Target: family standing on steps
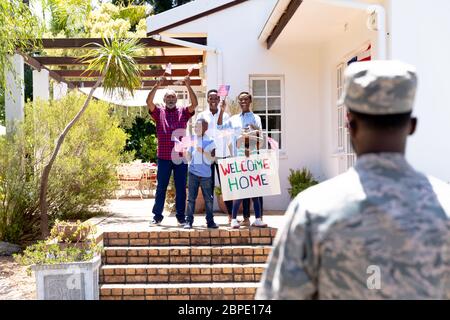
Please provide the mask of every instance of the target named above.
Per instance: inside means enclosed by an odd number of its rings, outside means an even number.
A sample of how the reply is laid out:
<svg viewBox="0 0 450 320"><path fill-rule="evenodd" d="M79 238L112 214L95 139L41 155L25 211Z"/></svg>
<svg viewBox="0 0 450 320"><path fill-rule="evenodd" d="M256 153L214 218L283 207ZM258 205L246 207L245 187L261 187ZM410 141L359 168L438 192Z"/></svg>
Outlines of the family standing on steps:
<svg viewBox="0 0 450 320"><path fill-rule="evenodd" d="M231 117L225 111L226 105L225 101L220 99L218 91L214 89L208 91L207 98L209 109L199 114L195 124L194 137L185 137L187 123L195 113L195 109L198 105L198 100L190 84L189 75L183 80L189 93L190 105L186 107L177 107L177 97L175 91L167 90L164 96L164 105L156 105L153 101L157 90L164 84L165 78L159 79L148 95L147 100L150 115L155 120L158 143L157 158L157 185L151 225L159 225L163 219L163 212L167 188L173 170L176 196L175 198L176 216L179 225L187 229L192 228L194 220L195 202L200 187L204 198L206 209L206 220L208 228L218 228L213 215L213 202L216 170L220 181L217 160L238 156L248 156L259 153L262 134L261 118L250 110L252 99L251 93L241 92L238 96L238 101L242 112ZM250 199L253 203L255 214L255 219L251 226L256 227L268 227L262 220L262 197L256 197L249 199L242 199L225 202L227 208L230 226L235 230L243 226L250 226ZM244 211L244 221L238 221L236 217L242 203ZM186 211L186 187L188 179L188 203Z"/></svg>

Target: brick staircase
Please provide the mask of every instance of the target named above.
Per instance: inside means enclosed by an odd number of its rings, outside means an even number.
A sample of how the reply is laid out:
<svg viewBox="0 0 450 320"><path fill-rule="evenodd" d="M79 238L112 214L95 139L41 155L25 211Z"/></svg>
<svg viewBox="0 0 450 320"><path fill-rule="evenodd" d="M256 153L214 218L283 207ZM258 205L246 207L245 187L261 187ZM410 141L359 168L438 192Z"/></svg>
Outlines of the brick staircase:
<svg viewBox="0 0 450 320"><path fill-rule="evenodd" d="M171 231L161 230L145 232L107 232L103 234L104 250L100 275L100 299L105 300L127 300L182 299L191 300L212 299L249 300L253 299L267 261L276 232L274 228L261 229L251 228L236 230L221 229L217 230L189 230Z"/></svg>

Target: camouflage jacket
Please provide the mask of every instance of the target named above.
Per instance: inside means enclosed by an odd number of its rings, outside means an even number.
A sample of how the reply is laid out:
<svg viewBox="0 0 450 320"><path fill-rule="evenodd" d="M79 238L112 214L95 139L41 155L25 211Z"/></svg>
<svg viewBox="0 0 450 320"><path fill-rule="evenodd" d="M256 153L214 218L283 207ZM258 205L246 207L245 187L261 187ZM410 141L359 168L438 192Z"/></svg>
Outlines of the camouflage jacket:
<svg viewBox="0 0 450 320"><path fill-rule="evenodd" d="M450 186L440 180L426 176L414 170L401 154L391 153L362 155L357 161L355 167L343 174L300 193L287 209L285 227L279 230L266 272L263 276L261 288L257 292L258 299L450 299L450 248Z"/></svg>

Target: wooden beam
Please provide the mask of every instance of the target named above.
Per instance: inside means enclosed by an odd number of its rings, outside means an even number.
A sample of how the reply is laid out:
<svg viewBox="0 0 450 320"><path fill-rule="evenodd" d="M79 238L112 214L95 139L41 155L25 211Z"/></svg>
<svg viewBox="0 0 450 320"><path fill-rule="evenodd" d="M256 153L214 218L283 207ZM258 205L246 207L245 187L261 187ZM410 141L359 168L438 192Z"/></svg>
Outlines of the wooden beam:
<svg viewBox="0 0 450 320"><path fill-rule="evenodd" d="M171 24L155 30L151 32L147 33L147 36L158 34L162 32L187 23L196 20L214 13L228 8L249 0L236 0L231 2L230 2L221 6L219 6L213 9L205 11L201 13L182 20L176 22Z"/></svg>
<svg viewBox="0 0 450 320"><path fill-rule="evenodd" d="M144 65L158 65L171 63L174 64L193 64L200 63L204 60L202 55L180 55L178 56L156 56L136 57L136 63ZM81 60L80 58L70 57L65 57L44 56L40 57L36 57L34 58L43 65L87 65L86 61Z"/></svg>
<svg viewBox="0 0 450 320"><path fill-rule="evenodd" d="M97 48L96 44L104 44L103 39L99 38L59 38L53 39L45 38L41 39L43 48L46 49L81 49L83 48L88 49ZM141 38L139 42L141 44L148 48L164 48L183 47L181 46L156 40L152 38ZM191 42L196 44L207 45L207 37L180 37L175 39Z"/></svg>
<svg viewBox="0 0 450 320"><path fill-rule="evenodd" d="M303 0L291 0L286 10L280 18L277 24L270 35L267 39L266 41L267 45L267 49L270 49L273 45L281 33L295 13L300 5L302 4Z"/></svg>
<svg viewBox="0 0 450 320"><path fill-rule="evenodd" d="M92 78L99 77L100 73L97 71L90 71L90 72L83 70L52 70L62 77L71 77L78 78L76 77L87 78ZM165 70L142 70L141 75L143 77L159 77L164 75ZM188 69L173 69L171 76L178 77L185 77L188 73ZM191 74L191 77L197 77L201 74L198 69L194 69Z"/></svg>
<svg viewBox="0 0 450 320"><path fill-rule="evenodd" d="M95 83L95 81L72 81L71 84L77 87L93 87ZM143 87L144 88L148 88L152 87L156 84L156 80L145 80L147 81L142 81ZM194 86L199 86L202 84L202 80L198 79L195 79L191 80L191 85ZM175 82L178 80L167 80L164 84L165 86L170 85L177 85Z"/></svg>
<svg viewBox="0 0 450 320"><path fill-rule="evenodd" d="M18 53L21 54L24 58L24 62L30 66L34 69L39 71L43 69L44 69L48 70L49 74L49 78L50 77L58 82L62 82L67 83L68 87L68 88L73 89L74 87L71 83L66 81L63 77L56 72L47 68L34 58L28 55L23 53Z"/></svg>

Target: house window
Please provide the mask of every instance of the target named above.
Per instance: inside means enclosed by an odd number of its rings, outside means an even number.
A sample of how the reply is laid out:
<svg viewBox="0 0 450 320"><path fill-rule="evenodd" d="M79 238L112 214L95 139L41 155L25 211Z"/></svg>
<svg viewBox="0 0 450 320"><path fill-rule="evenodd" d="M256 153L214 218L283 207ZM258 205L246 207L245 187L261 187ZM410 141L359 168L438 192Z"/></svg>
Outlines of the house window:
<svg viewBox="0 0 450 320"><path fill-rule="evenodd" d="M338 103L337 108L337 145L338 152L344 152L344 138L346 133L345 130L345 106ZM339 100L342 95L343 91L343 86L344 82L343 80L344 64L340 64L337 69L337 96Z"/></svg>
<svg viewBox="0 0 450 320"><path fill-rule="evenodd" d="M356 154L355 154L351 144L350 133L346 126L346 116L347 112L346 107L338 102L337 107L337 150L339 157L339 171L340 173L344 172L355 165L356 160ZM337 65L336 94L339 101L343 93L344 81L344 73L347 66L354 62L369 61L372 59L371 52L372 47L369 42L343 61L347 61Z"/></svg>
<svg viewBox="0 0 450 320"><path fill-rule="evenodd" d="M343 104L338 102L337 107L337 149L339 156L339 171L340 173L344 172L353 166L356 160L356 156L352 147L351 142L349 130L347 128L346 123L347 121L346 116L347 112L346 108ZM343 93L344 79L345 64L341 63L337 68L337 96L339 101Z"/></svg>
<svg viewBox="0 0 450 320"><path fill-rule="evenodd" d="M253 98L253 112L261 117L262 127L264 136L272 138L277 142L280 149L283 147L282 134L282 108L284 96L283 91L283 77L279 76L264 77L260 76L252 76L250 79L250 85ZM266 148L271 148L266 138Z"/></svg>

